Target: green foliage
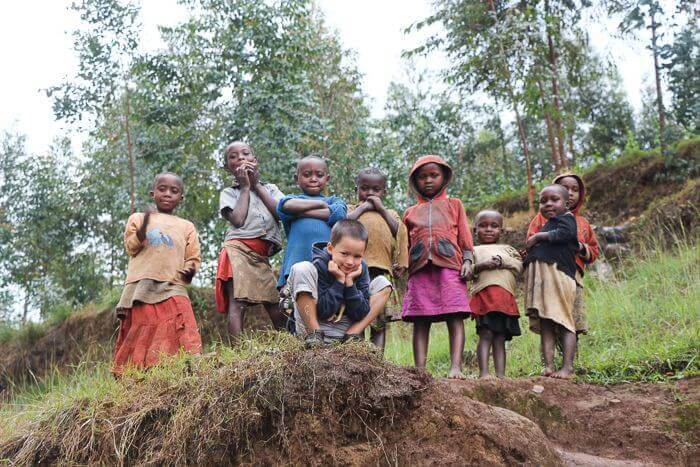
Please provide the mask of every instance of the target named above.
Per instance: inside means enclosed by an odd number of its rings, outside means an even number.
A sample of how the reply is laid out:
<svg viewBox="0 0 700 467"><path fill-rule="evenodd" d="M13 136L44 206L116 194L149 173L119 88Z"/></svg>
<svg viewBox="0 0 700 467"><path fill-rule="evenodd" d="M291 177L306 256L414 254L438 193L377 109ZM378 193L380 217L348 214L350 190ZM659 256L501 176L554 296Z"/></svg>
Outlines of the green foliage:
<svg viewBox="0 0 700 467"><path fill-rule="evenodd" d="M662 57L667 60L665 65L668 75L668 86L673 95L673 110L676 121L684 127L686 131L696 134L700 132L700 31L697 22L689 21L687 25L675 33L673 43L664 47Z"/></svg>

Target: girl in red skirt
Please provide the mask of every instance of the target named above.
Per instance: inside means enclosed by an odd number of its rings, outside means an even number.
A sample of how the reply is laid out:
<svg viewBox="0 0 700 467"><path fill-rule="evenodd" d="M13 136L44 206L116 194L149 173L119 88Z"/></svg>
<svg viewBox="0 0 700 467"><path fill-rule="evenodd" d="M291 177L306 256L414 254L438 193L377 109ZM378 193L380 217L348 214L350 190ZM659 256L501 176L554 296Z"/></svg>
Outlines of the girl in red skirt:
<svg viewBox="0 0 700 467"><path fill-rule="evenodd" d="M477 346L477 356L481 379L489 376L489 357L492 348L494 365L497 377L501 378L505 376L506 351L504 342L521 333L518 321L519 313L515 297L516 277L521 274L523 268L521 256L512 246L498 243L503 229L503 219L500 213L488 210L479 212L476 217L475 228L479 244L474 249L476 263L474 269L475 279L470 291L471 297L470 306L476 321L476 327L479 338Z"/></svg>
<svg viewBox="0 0 700 467"><path fill-rule="evenodd" d="M157 364L162 354L171 355L178 353L182 349L191 353L200 353L203 346L185 286L190 283L200 264L200 245L195 227L191 222L171 214L182 200L184 187L181 177L172 173L163 173L155 177L150 194L156 206L149 206L144 213L131 214L127 222L124 238L125 248L130 257L125 286L116 309L118 317L121 321L116 344L112 372L116 375L121 375L127 365L147 367Z"/></svg>

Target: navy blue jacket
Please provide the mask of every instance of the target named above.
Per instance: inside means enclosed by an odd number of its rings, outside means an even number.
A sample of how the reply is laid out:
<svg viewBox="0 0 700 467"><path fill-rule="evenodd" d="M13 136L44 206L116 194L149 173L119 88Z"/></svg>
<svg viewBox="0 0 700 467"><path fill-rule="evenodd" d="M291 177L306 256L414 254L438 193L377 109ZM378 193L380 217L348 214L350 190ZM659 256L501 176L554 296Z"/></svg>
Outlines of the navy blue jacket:
<svg viewBox="0 0 700 467"><path fill-rule="evenodd" d="M362 320L370 311L369 299L369 285L370 281L368 269L366 263L362 260L362 272L353 285L348 287L338 281L328 270L328 266L331 256L323 244L317 244L312 247L312 261L318 272L318 286L317 315L319 320L327 321L340 310L341 305L345 305L345 314L351 321L356 322Z"/></svg>
<svg viewBox="0 0 700 467"><path fill-rule="evenodd" d="M576 268L575 257L579 247L577 235L577 226L575 218L573 214L567 213L549 219L539 232L549 232L549 240L537 243L527 254L526 258L523 263L525 267L535 261L541 261L550 264L556 264L557 268L566 274L570 277L575 279Z"/></svg>

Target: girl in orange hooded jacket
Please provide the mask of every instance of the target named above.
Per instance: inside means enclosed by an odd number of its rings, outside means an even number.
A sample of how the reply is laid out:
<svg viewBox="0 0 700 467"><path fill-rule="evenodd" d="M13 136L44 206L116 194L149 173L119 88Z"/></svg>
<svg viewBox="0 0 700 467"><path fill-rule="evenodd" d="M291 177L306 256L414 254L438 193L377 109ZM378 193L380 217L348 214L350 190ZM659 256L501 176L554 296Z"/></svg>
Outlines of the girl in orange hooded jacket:
<svg viewBox="0 0 700 467"><path fill-rule="evenodd" d="M409 235L409 278L403 305L402 319L414 323L413 340L414 361L416 366L424 368L426 364L430 327L433 322L445 321L448 327L451 359L450 378L464 378L461 368L461 358L464 346L464 334L463 319L471 314L466 280L472 277L473 251L473 242L465 211L460 200L446 196L446 188L452 177L452 168L439 156L429 155L418 158L409 175L409 184L419 203L408 208L403 219Z"/></svg>
<svg viewBox="0 0 700 467"><path fill-rule="evenodd" d="M597 239L594 231L587 219L580 214L586 193L585 184L580 176L570 173L566 173L557 176L553 181L554 184L562 185L569 193L568 209L575 215L577 227L577 235L579 243L579 249L576 256L576 274L575 278L577 286L573 312L577 335L587 333L588 329L583 288L583 277L586 267L597 259L599 255L599 248ZM530 223L526 238L540 231L547 221L539 212Z"/></svg>

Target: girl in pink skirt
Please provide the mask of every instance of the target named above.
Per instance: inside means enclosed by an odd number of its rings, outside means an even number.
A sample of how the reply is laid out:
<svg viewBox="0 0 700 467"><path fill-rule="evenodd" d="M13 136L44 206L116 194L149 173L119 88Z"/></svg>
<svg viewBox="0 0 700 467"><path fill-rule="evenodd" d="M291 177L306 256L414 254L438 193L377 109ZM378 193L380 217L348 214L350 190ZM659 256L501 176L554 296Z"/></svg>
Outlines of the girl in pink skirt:
<svg viewBox="0 0 700 467"><path fill-rule="evenodd" d="M466 281L472 277L473 251L473 242L464 207L459 199L447 197L445 190L452 177L452 169L440 156L429 155L418 158L409 175L409 184L419 202L407 209L403 219L409 234L409 278L403 305L402 319L414 323L413 342L414 361L416 366L424 368L426 364L430 327L433 322L443 321L447 323L450 344L451 366L448 377L463 379L461 360L465 341L463 319L470 314L468 291Z"/></svg>

